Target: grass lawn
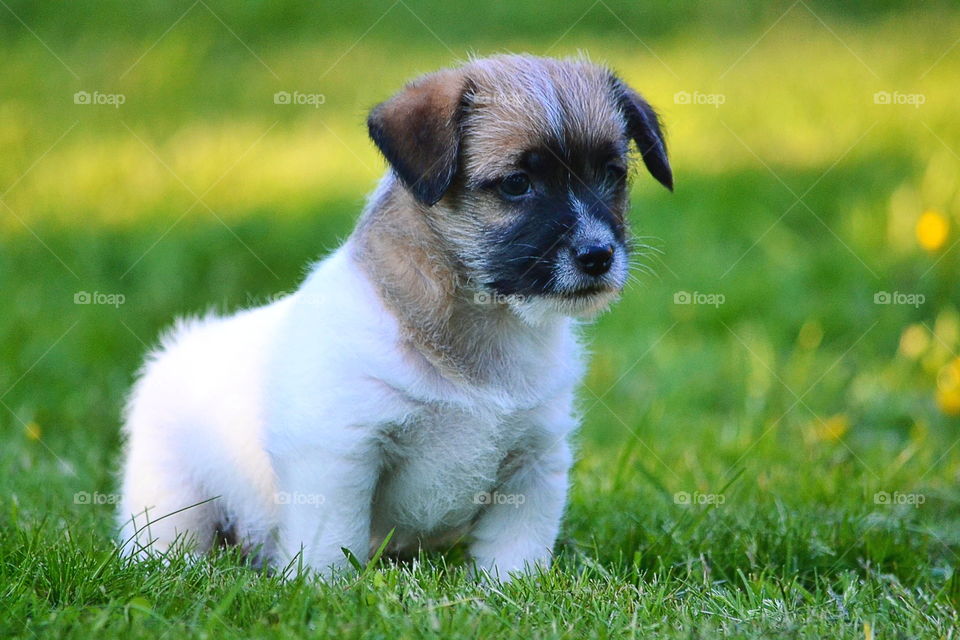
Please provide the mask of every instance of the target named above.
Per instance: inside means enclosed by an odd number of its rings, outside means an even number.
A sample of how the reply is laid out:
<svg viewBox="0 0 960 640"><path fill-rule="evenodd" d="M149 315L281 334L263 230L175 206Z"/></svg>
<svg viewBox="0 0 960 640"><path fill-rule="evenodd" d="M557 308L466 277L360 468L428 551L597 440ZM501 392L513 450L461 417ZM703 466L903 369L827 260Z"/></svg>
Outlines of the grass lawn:
<svg viewBox="0 0 960 640"><path fill-rule="evenodd" d="M435 0L312 8L225 2L133 5L82 1L68 6L0 2L0 292L0 638L366 637L957 638L960 579L960 216L960 121L956 116L960 11L933 2L909 11L887 2L843 12L826 3L575 3L552 12L531 4L465 8ZM569 508L554 567L544 575L491 589L467 579L462 548L405 563L383 558L352 581L329 584L280 579L251 570L228 552L197 563L129 565L117 557L112 530L121 405L144 353L175 316L255 305L296 286L306 266L346 236L383 164L365 138L364 111L411 77L466 56L507 50L562 56L583 51L614 66L660 110L668 126L677 190L672 196L638 170L633 183L634 232L654 248L617 308L583 330L594 356L581 398L583 420ZM311 104L275 104L273 95L282 91L320 97ZM124 97L118 105L75 102L76 92Z"/></svg>

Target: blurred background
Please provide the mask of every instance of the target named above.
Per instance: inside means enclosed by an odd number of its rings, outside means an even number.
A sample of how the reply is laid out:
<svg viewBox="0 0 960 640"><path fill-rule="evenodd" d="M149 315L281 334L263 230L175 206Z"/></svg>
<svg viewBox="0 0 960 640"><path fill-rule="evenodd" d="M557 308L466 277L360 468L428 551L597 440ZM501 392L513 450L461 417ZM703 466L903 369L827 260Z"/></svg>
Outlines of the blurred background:
<svg viewBox="0 0 960 640"><path fill-rule="evenodd" d="M659 109L667 128L677 191L671 195L640 170L634 175L632 221L640 241L653 247L620 305L585 331L594 355L582 398L584 421L568 535L583 542L601 522L614 523L621 535L596 551L600 558L670 554L657 540L684 500L723 495L725 528L789 507L810 514L809 566L856 561L840 554L849 544L872 548L873 558L896 558L895 541L920 536L943 556L960 542L960 417L960 247L960 127L957 86L960 69L960 8L951 2L634 2L603 0L545 4L495 0L467 4L440 0L333 3L75 1L61 4L2 0L0 9L0 276L0 465L0 506L10 522L29 530L51 514L58 522L88 522L101 540L110 532L110 504L91 510L70 497L101 492L110 503L123 399L144 354L175 316L258 305L296 287L307 264L342 242L384 166L364 132L365 111L415 76L472 56L514 51L561 57L581 53L612 67ZM838 522L874 518L846 540L833 540ZM713 537L708 544L715 559L726 551Z"/></svg>

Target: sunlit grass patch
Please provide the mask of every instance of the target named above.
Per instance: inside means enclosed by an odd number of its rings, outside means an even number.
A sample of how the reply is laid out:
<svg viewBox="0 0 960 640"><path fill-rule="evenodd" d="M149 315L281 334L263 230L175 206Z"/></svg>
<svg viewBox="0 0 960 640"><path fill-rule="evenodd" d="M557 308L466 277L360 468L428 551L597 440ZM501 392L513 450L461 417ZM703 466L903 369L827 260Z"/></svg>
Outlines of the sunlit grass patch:
<svg viewBox="0 0 960 640"><path fill-rule="evenodd" d="M463 22L430 33L401 4L367 35L311 18L307 5L212 5L256 56L199 4L163 38L161 32L190 6L142 5L142 20L170 19L117 32L42 28L46 8L23 10L24 18L79 77L71 74L16 21L4 26L0 110L0 401L0 637L122 637L408 637L595 637L755 637L952 637L960 595L960 446L960 289L960 246L960 125L956 122L957 14L839 19L813 3L735 7L748 13L724 32L702 15L680 26L664 23L662 12L687 11L687 5L635 5L626 16L641 42L600 4L556 9L493 2L474 23L460 5L444 5L437 15L464 14ZM261 574L227 553L196 564L129 566L115 556L112 515L122 402L143 356L174 317L257 305L297 286L306 265L340 243L385 166L365 136L365 111L411 78L468 54L508 50L565 55L580 49L611 65L656 104L666 123L678 190L669 195L639 170L634 174L632 225L639 242L656 247L613 311L582 331L593 356L579 403L583 416L569 510L553 571L494 591L468 580L461 549L400 564L386 559L357 583L324 585ZM567 35L524 36L568 14L584 19ZM76 104L77 90L125 96L120 106ZM378 6L343 6L335 20L381 15ZM517 32L498 37L487 14L508 17ZM324 97L298 104L274 101L278 91Z"/></svg>

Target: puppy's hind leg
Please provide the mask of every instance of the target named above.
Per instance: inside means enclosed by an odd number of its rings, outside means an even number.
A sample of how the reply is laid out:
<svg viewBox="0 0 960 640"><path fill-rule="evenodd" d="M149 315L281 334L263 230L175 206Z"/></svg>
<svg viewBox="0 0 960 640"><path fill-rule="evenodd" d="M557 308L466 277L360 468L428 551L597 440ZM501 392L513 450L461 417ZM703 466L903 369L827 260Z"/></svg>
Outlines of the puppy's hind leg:
<svg viewBox="0 0 960 640"><path fill-rule="evenodd" d="M124 470L118 518L121 554L139 559L162 555L182 544L184 551L200 554L208 552L214 542L220 510L214 499L193 485L180 465L168 459L169 453L148 446L134 437L130 444Z"/></svg>

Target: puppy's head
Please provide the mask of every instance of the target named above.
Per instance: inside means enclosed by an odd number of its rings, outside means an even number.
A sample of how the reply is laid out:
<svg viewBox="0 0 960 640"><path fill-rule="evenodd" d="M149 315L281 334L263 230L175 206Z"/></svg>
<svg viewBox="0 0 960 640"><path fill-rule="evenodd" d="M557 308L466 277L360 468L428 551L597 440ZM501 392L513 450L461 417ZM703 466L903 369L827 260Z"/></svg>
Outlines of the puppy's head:
<svg viewBox="0 0 960 640"><path fill-rule="evenodd" d="M634 147L652 176L672 190L672 175L658 119L651 107L609 70L584 61L563 61L522 56L504 56L475 60L457 69L439 71L421 78L372 111L368 119L370 135L431 226L446 240L473 286L472 293L477 304L506 303L529 319L549 312L583 317L604 309L625 285L628 267L627 188L630 153Z"/></svg>

